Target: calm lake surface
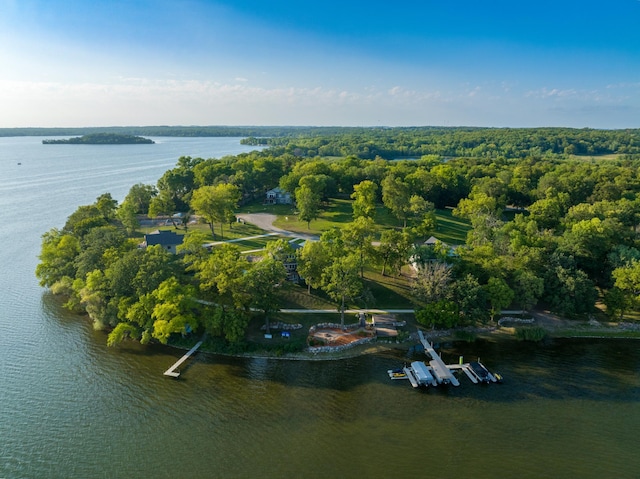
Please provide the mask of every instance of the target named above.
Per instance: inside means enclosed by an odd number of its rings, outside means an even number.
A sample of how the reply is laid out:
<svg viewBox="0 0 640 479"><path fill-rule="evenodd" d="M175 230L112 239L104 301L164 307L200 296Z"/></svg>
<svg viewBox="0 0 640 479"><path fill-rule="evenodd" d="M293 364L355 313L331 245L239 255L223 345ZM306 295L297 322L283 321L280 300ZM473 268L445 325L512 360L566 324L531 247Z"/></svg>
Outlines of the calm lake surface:
<svg viewBox="0 0 640 479"><path fill-rule="evenodd" d="M161 375L182 353L170 349L129 344L107 349L103 333L93 331L89 322L60 308L59 301L39 286L34 275L42 234L53 227L62 227L69 214L108 190L120 202L135 182L153 183L183 155L208 158L249 151L237 138L154 138L158 144L124 146L42 145L40 137L0 138L0 463L0 478L281 478L286 477L409 478L633 478L640 477L640 454L636 453L640 426L640 342L623 340L558 340L539 345L511 342L484 342L441 345L446 362L456 362L460 354L471 360L479 356L486 365L506 377L504 385L478 386L461 377L461 387L414 391L406 381L389 381L385 371L407 361L402 351L333 362L243 359L198 355L178 381Z"/></svg>

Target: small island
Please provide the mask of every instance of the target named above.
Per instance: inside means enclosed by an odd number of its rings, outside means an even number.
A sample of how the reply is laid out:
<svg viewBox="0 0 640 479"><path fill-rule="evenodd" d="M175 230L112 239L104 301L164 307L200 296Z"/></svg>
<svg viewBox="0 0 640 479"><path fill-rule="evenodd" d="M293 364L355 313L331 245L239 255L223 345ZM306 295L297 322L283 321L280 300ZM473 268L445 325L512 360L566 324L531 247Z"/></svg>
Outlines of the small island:
<svg viewBox="0 0 640 479"><path fill-rule="evenodd" d="M44 144L79 144L102 145L111 145L115 144L119 145L126 144L155 144L153 140L138 136L112 133L95 133L67 139L61 139L57 140L51 139L46 139L41 142Z"/></svg>

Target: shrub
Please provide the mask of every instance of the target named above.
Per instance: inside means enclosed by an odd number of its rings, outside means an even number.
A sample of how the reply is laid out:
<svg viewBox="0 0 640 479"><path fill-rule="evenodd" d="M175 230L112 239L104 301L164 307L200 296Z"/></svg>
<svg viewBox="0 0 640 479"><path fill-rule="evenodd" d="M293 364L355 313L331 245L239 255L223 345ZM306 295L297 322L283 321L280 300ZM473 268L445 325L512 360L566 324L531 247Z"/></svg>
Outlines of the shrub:
<svg viewBox="0 0 640 479"><path fill-rule="evenodd" d="M470 343L475 341L477 339L477 335L475 333L468 331L462 330L458 330L456 331L455 332L455 337L456 339Z"/></svg>
<svg viewBox="0 0 640 479"><path fill-rule="evenodd" d="M516 329L516 335L517 339L524 341L533 341L537 342L543 340L546 336L546 332L543 328L539 327L528 327L526 328L522 328Z"/></svg>

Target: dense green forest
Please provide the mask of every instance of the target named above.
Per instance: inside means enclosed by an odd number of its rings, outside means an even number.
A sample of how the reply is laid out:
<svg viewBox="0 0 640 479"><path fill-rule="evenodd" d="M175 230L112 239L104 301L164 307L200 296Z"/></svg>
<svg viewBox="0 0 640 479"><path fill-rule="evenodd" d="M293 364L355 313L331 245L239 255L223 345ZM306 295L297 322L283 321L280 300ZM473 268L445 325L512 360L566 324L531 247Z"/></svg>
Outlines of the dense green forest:
<svg viewBox="0 0 640 479"><path fill-rule="evenodd" d="M461 127L307 127L213 126L149 126L145 127L54 128L0 128L0 136L61 136L109 133L148 136L212 137L246 137L243 143L279 147L284 151L307 157L322 156L338 157L352 155L366 159L373 159L378 156L388 159L434 154L449 157L461 156L523 158L527 156L565 155L640 155L640 129L610 130L555 128L487 128Z"/></svg>
<svg viewBox="0 0 640 479"><path fill-rule="evenodd" d="M67 139L47 139L42 141L43 144L82 144L103 145L126 144L153 144L154 140L147 139L142 137L131 135L111 133L95 133Z"/></svg>
<svg viewBox="0 0 640 479"><path fill-rule="evenodd" d="M326 136L319 131L315 134L293 135L269 138L247 138L244 143L283 147L285 151L296 152L305 156L340 156L353 155L371 160L377 156L389 159L407 157L417 157L433 154L451 158L459 156L523 158L528 156L565 155L605 155L609 154L640 155L640 138L638 130L605 130L554 128L520 129L504 128L417 128L387 128L353 129Z"/></svg>
<svg viewBox="0 0 640 479"><path fill-rule="evenodd" d="M636 156L638 131L566 130L567 144L560 140L560 130L483 130L432 131L445 154L426 154L415 160L392 161L378 154L372 159L359 157L352 148L385 151L391 137L419 147L427 129L405 130L392 133L372 129L357 142L358 133L288 138L262 151L215 159L183 157L153 185L134 185L120 205L107 192L71 215L64 227L45 233L37 273L42 285L68 297L68 307L87 312L98 326L110 329L109 344L114 344L126 337L166 342L171 335L199 329L235 345L243 344L252 309L260 311L269 329L269 316L281 306L290 292L283 263L294 254L309 291L321 294L343 311L347 305L386 307L375 282L389 276L405 278L418 322L439 328L490 322L505 306L528 310L540 305L571 319L602 312L617 320L636 310L640 283L640 247L636 233L640 217L640 160ZM309 242L295 254L283 239L268 244L262 261L251 261L230 243L207 250L202 245L211 238L220 239L224 226L233 224L237 210L264 202L265 191L278 186L295 198L297 219L309 227L330 211L336 200L351 203L351 212L325 228L318 242ZM177 212L183 213L173 227L185 236L180 255L173 255L157 247L140 248L139 216L170 217ZM447 209L470 224L465 244L423 243L443 230L437 211ZM334 146L345 143L351 153L343 155L321 152L320 144ZM582 152L618 154L602 158L580 158L570 147L579 143ZM197 216L207 228L187 227L192 214ZM459 148L477 150L475 155L450 155ZM497 149L511 154L484 154ZM527 153L514 149L518 143Z"/></svg>

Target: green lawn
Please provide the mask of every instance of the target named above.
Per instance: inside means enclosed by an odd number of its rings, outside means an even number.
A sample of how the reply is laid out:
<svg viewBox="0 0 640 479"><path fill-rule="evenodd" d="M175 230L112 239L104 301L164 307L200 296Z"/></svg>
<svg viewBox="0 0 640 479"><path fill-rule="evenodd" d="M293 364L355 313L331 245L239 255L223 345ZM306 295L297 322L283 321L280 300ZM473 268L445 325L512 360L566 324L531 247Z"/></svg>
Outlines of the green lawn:
<svg viewBox="0 0 640 479"><path fill-rule="evenodd" d="M437 210L437 226L433 234L433 236L446 243L452 245L465 244L467 232L471 229L470 223L466 220L452 216L452 209L445 209L443 210Z"/></svg>
<svg viewBox="0 0 640 479"><path fill-rule="evenodd" d="M334 226L342 226L353 221L351 200L332 199L324 207L318 219L311 221L308 228L307 223L298 220L294 209L290 206L278 205L268 212L278 215L278 219L274 222L275 226L291 231L318 235ZM465 243L467 232L471 229L468 221L453 216L450 208L442 210L436 210L437 226L431 233L443 242L454 245ZM382 230L388 228L399 228L401 224L384 205L377 205L375 221L376 227L374 233L378 239Z"/></svg>

